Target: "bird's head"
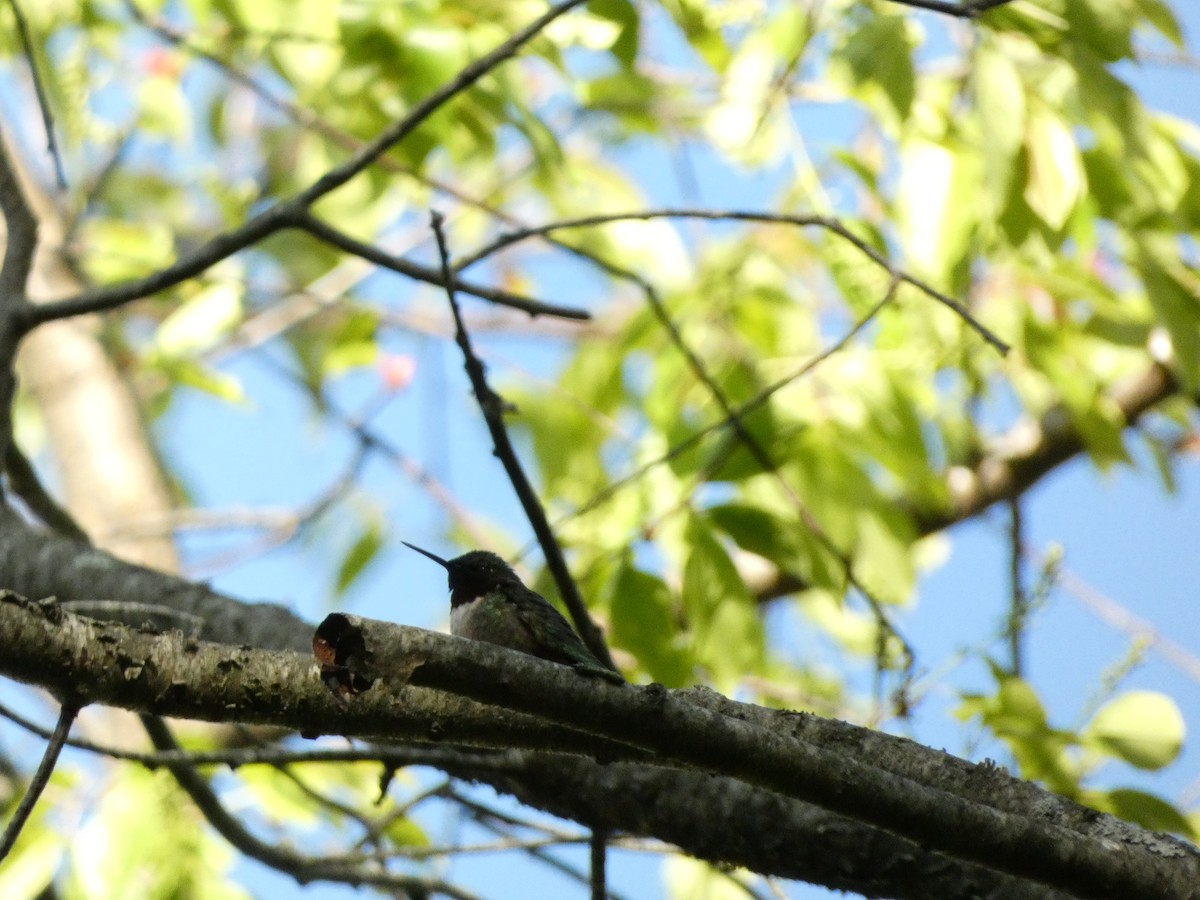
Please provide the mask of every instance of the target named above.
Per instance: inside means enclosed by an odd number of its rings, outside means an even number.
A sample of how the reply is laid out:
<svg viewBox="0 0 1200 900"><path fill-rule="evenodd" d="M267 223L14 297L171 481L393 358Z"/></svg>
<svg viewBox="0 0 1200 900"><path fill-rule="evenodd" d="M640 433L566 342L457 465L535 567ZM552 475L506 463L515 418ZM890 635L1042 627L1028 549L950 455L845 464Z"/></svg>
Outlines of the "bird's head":
<svg viewBox="0 0 1200 900"><path fill-rule="evenodd" d="M404 541L406 546L440 564L448 572L448 585L451 590L469 596L478 596L500 587L522 584L512 568L499 556L488 551L474 550L450 560L446 560L428 551Z"/></svg>

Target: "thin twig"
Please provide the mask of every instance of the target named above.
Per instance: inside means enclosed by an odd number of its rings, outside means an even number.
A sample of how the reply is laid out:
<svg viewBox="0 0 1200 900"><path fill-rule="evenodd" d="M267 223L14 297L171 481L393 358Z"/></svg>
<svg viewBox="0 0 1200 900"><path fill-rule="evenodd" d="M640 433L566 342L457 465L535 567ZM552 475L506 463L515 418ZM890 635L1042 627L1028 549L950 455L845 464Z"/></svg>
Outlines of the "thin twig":
<svg viewBox="0 0 1200 900"><path fill-rule="evenodd" d="M66 741L71 727L79 713L80 708L78 704L71 702L64 702L61 707L59 717L54 730L51 734L41 761L26 791L12 817L0 841L0 862L9 854L47 784L56 764L60 753Z"/></svg>
<svg viewBox="0 0 1200 900"><path fill-rule="evenodd" d="M10 487L42 522L63 536L86 543L90 542L87 534L75 521L68 511L53 498L42 484L33 466L14 441L9 441L5 462L5 469Z"/></svg>
<svg viewBox="0 0 1200 900"><path fill-rule="evenodd" d="M337 248L387 269L427 283L442 286L441 275L435 270L409 261L368 244L356 240L306 212L299 216L298 225L314 237ZM587 320L591 315L585 310L546 303L498 289L489 288L462 281L452 275L455 288L497 304L520 310L532 316L547 315L570 319Z"/></svg>
<svg viewBox="0 0 1200 900"><path fill-rule="evenodd" d="M47 149L54 164L57 185L63 192L67 190L65 171L56 138L52 113L48 97L38 67L33 43L27 22L17 0L8 0L16 22L19 37L28 61L29 68L46 135Z"/></svg>
<svg viewBox="0 0 1200 900"><path fill-rule="evenodd" d="M804 227L819 227L832 233L851 244L891 277L911 286L952 310L971 328L1003 355L1007 354L1010 346L974 317L961 302L938 290L922 279L904 272L893 265L887 257L835 218L817 215L803 216L732 210L678 209L654 209L588 216L559 221L536 227L520 229L505 233L473 254L462 259L455 267L456 274L509 246L532 237L542 237L563 229L578 228L631 220L648 220L662 218L694 218L718 221L725 220L786 224Z"/></svg>
<svg viewBox="0 0 1200 900"><path fill-rule="evenodd" d="M1057 572L1061 587L1080 604L1109 625L1136 640L1142 640L1169 663L1194 681L1200 682L1200 657L1164 633L1162 629L1147 620L1136 615L1127 608L1104 594L1067 569L1063 568ZM1040 564L1045 565L1047 557L1043 556Z"/></svg>
<svg viewBox="0 0 1200 900"><path fill-rule="evenodd" d="M898 707L907 709L906 693L915 659L911 644L899 631L886 613L883 602L855 575L852 558L836 545L793 487L779 471L768 450L745 426L739 413L732 405L721 388L707 371L703 362L688 344L666 309L654 287L639 278L649 305L672 342L682 355L693 374L707 389L718 405L737 438L746 448L764 473L771 473L782 491L795 508L800 522L841 564L847 584L853 587L864 597L877 623L876 683L877 695L882 693L883 674L887 669L887 639L890 635L900 642L905 657L905 681L897 691ZM900 282L899 276L893 271L883 301L893 298Z"/></svg>
<svg viewBox="0 0 1200 900"><path fill-rule="evenodd" d="M1019 679L1023 672L1023 636L1028 610L1028 600L1023 581L1024 522L1022 512L1022 497L1018 495L1009 499L1008 504L1010 513L1009 534L1009 558L1010 606L1007 627L1010 655L1010 673Z"/></svg>
<svg viewBox="0 0 1200 900"><path fill-rule="evenodd" d="M958 18L975 18L993 8L1012 2L1012 0L970 0L964 3L947 2L947 0L888 0L894 3L918 9L926 10L948 15Z"/></svg>
<svg viewBox="0 0 1200 900"><path fill-rule="evenodd" d="M555 527L579 517L600 507L624 488L644 477L647 472L676 458L696 446L713 433L725 430L732 424L730 420L722 418L700 429L659 456L644 463L631 472L606 487L585 504L557 520ZM869 325L882 310L893 301L894 295L889 293L879 301L839 340L806 362L788 375L769 385L749 400L735 408L735 413L742 418L764 404L777 392L814 369L825 360L841 350L858 334Z"/></svg>
<svg viewBox="0 0 1200 900"><path fill-rule="evenodd" d="M166 765L180 786L191 798L210 825L236 849L245 855L292 876L303 884L317 879L354 884L366 884L403 890L418 896L440 893L462 900L474 900L474 895L440 880L408 876L381 870L371 856L347 855L339 857L308 857L287 848L266 843L254 836L232 815L225 809L207 781L197 773L190 763L173 763ZM160 717L141 715L142 722L155 747L162 751L178 751L179 747L170 731Z"/></svg>
<svg viewBox="0 0 1200 900"><path fill-rule="evenodd" d="M134 20L170 44L205 61L222 73L231 81L247 89L268 106L284 114L301 127L314 132L346 150L357 153L364 145L364 141L322 119L313 111L297 104L271 91L263 82L215 53L201 47L184 32L173 27L160 17L152 16L141 10L133 0L124 0L124 4ZM429 176L389 156L381 156L374 163L388 172L404 175L435 191L511 224L517 222L514 218L478 199L471 197L452 184ZM230 32L242 36L264 36L252 30L233 27Z"/></svg>
<svg viewBox="0 0 1200 900"><path fill-rule="evenodd" d="M21 308L20 325L25 331L47 321L93 312L106 311L173 286L198 274L220 261L285 228L303 226L302 217L315 202L350 180L394 145L405 138L450 100L470 87L513 56L553 21L572 9L583 4L586 0L563 0L496 47L460 70L455 77L414 106L409 113L379 134L346 161L327 172L293 197L278 202L235 229L216 235L203 245L170 265L148 276L88 291L49 303L28 304Z"/></svg>
<svg viewBox="0 0 1200 900"><path fill-rule="evenodd" d="M337 764L352 762L378 762L387 766L429 765L435 767L446 765L469 765L499 773L522 771L523 765L519 751L500 751L448 746L389 746L377 745L361 748L287 750L276 746L260 747L253 746L209 751L174 750L146 753L98 744L85 739L73 738L66 741L68 746L102 756L137 763L149 769L185 764L193 766L210 765L225 765L232 769L260 765L275 767L292 763L314 763ZM48 740L53 732L0 703L0 716L36 735Z"/></svg>
<svg viewBox="0 0 1200 900"><path fill-rule="evenodd" d="M430 218L438 246L446 292L455 322L455 339L464 357L464 365L493 441L495 454L501 461L543 551L547 566L554 579L561 598L584 642L600 662L616 672L615 666L599 628L591 618L567 566L560 546L538 498L523 469L509 438L503 420L504 402L488 385L483 364L475 354L455 295L454 280L442 226L443 217L435 211Z"/></svg>
<svg viewBox="0 0 1200 900"><path fill-rule="evenodd" d="M487 806L449 786L444 795L464 808L476 824L498 836L505 836L511 833L503 826L530 829L546 836L548 841L561 845L580 841L569 832L549 827L542 823L532 823ZM562 861L548 851L547 847L528 842L516 847L531 857L561 873L581 885L588 886L593 883L588 874ZM608 900L624 900L622 895L607 889L602 896ZM650 852L671 852L671 848L656 848Z"/></svg>

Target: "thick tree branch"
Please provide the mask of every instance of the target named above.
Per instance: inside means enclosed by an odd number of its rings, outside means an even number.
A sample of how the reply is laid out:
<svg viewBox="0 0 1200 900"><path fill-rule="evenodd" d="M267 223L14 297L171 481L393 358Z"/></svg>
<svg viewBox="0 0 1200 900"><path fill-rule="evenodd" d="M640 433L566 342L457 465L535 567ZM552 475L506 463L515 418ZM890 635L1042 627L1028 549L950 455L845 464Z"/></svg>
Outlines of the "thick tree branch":
<svg viewBox="0 0 1200 900"><path fill-rule="evenodd" d="M942 530L954 523L977 515L995 503L1018 496L1055 468L1084 451L1084 440L1068 414L1060 409L1054 409L1036 422L1022 421L1003 437L971 467L958 467L949 472L948 483L953 500L952 509L941 513L917 514L921 533L927 534ZM1178 392L1179 384L1168 368L1160 363L1153 363L1141 376L1114 389L1109 400L1121 414L1123 427L1133 427L1154 406Z"/></svg>
<svg viewBox="0 0 1200 900"><path fill-rule="evenodd" d="M813 806L728 778L707 776L672 768L618 763L599 765L590 760L551 754L527 754L524 770L504 777L451 764L443 769L452 775L482 780L532 806L557 815L669 841L698 858L737 864L761 873L805 881L866 896L925 900L935 897L971 897L1004 900L1062 900L1070 895L935 853L916 844Z"/></svg>
<svg viewBox="0 0 1200 900"><path fill-rule="evenodd" d="M181 619L196 620L202 625L195 635L206 640L249 645L267 649L290 649L307 653L311 644L311 627L281 605L267 603L247 604L193 583L118 559L107 553L79 542L36 531L24 523L12 509L0 506L0 586L33 597L55 597L63 604L103 601L119 602L134 611L128 620L115 613L105 613L105 617L138 625L150 618L146 609L163 608L165 627L177 627Z"/></svg>
<svg viewBox="0 0 1200 900"><path fill-rule="evenodd" d="M0 642L15 651L0 658L2 671L58 691L86 692L82 699L174 715L278 724L293 728L380 737L482 742L510 746L561 746L612 759L605 773L621 759L620 740L654 747L663 758L728 768L750 781L781 781L788 795L811 791L795 781L799 740L783 723L800 727L819 720L814 717L775 713L713 698L709 691L671 696L660 690L611 686L581 677L571 670L497 648L381 623L377 626L404 636L408 654L395 665L377 657L387 671L379 684L341 708L316 678L314 668L297 655L190 642L177 635L154 635L78 619L55 609L8 600L0 605ZM731 794L716 792L712 774L649 766L633 761L622 775L658 785L664 805L675 791L675 803L692 808L689 821L676 824L681 830L703 830L716 809L727 808ZM1115 822L1104 835L1110 846L1127 847L1111 864L1148 866L1153 877L1139 885L1165 897L1187 894L1160 891L1158 853L1174 854L1173 869L1193 878L1196 860L1175 844L1090 812L1081 822ZM573 720L586 709L588 721L572 731L527 715L516 715L403 682L405 671L419 664L414 680L449 680L456 688L517 706L537 701L539 715ZM648 812L641 797L590 823L642 834L668 829L673 816ZM1019 832L1027 843L1048 829L1086 850L1092 840L1035 820L1042 809L1065 803L1025 785L1041 802L1026 807ZM503 779L530 798L547 789L534 770L514 776L511 760L504 756ZM774 844L760 849L753 863L762 872L792 873L780 859L791 855L790 849ZM997 790L997 780L1010 781L993 770L958 763ZM746 772L747 760L761 765L763 752L783 766L777 771ZM579 730L615 732L599 744L580 743ZM721 789L762 791L726 778ZM864 759L863 753L842 745L836 755ZM1065 862L1069 869L1085 865L1087 852ZM747 743L762 746L742 760ZM768 791L778 804L794 802ZM557 799L558 806L573 802L568 794ZM469 776L449 763L447 772ZM696 729L707 735L696 747ZM955 829L957 841L972 832ZM716 807L698 806L701 797ZM826 736L823 746L839 747ZM878 741L898 741L879 734ZM852 796L864 791L851 785Z"/></svg>
<svg viewBox="0 0 1200 900"><path fill-rule="evenodd" d="M358 762L376 760L390 769L413 765L433 766L464 780L483 782L532 806L577 821L603 824L627 834L652 836L671 842L699 858L734 862L753 870L799 879L865 895L924 900L930 897L975 897L1002 900L1060 900L1068 895L925 851L913 843L863 826L846 818L733 780L647 764L599 764L582 756L508 750L497 752L425 745L305 751L249 747L236 750L138 753L71 739L71 746L155 768L172 764L278 765L293 762ZM44 738L51 732L0 706L0 714ZM1032 796L1054 801L1029 785ZM763 821L773 823L768 836L760 829ZM885 735L876 735L881 741L898 741ZM964 772L974 768L960 762Z"/></svg>
<svg viewBox="0 0 1200 900"><path fill-rule="evenodd" d="M662 761L730 776L791 798L802 800L911 839L925 847L1082 896L1121 898L1132 896L1200 896L1200 853L1188 853L1182 844L1171 844L1170 858L1133 859L1134 851L1114 855L1107 841L1083 837L1030 816L1018 816L864 764L861 760L742 719L706 709L674 696L659 684L642 688L566 678L569 668L555 674L553 691L535 670L557 668L531 657L519 666L502 659L491 646L477 648L467 657L444 636L335 613L317 630L351 660L361 662L358 673L369 679L384 673L411 673L412 681L520 712L545 716L559 723L656 753Z"/></svg>

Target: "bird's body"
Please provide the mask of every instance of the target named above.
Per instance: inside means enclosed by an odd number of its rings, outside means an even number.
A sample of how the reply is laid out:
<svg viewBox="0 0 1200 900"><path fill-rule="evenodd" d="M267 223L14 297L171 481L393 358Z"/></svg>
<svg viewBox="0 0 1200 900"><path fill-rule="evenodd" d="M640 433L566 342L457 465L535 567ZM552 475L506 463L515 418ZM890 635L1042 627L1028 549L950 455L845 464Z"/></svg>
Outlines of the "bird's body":
<svg viewBox="0 0 1200 900"><path fill-rule="evenodd" d="M607 668L590 652L562 614L538 593L525 586L515 572L498 555L485 551L472 551L448 561L406 542L407 546L446 567L451 595L451 633L465 638L499 645L614 680L622 680L620 675Z"/></svg>

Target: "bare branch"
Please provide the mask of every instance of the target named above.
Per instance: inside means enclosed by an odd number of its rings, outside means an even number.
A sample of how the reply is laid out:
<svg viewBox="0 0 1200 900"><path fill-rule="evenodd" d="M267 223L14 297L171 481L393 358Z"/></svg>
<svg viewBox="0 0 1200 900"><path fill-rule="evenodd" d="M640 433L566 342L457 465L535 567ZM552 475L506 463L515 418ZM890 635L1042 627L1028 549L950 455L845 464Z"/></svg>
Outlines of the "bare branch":
<svg viewBox="0 0 1200 900"><path fill-rule="evenodd" d="M1008 499L1009 515L1009 564L1010 598L1008 619L1006 628L1010 654L1010 672L1017 678L1024 678L1024 634L1028 623L1029 599L1024 586L1024 560L1025 531L1021 497L1017 496Z"/></svg>
<svg viewBox="0 0 1200 900"><path fill-rule="evenodd" d="M71 727L79 712L80 708L78 704L69 701L62 704L56 726L49 738L47 746L37 770L26 791L0 839L0 862L4 859L14 846L38 799L45 788L54 769L59 755L67 739Z"/></svg>
<svg viewBox="0 0 1200 900"><path fill-rule="evenodd" d="M143 278L88 291L75 296L22 309L21 326L26 331L45 321L113 309L127 302L168 288L198 274L218 262L284 228L301 226L301 216L319 199L344 184L372 163L392 146L405 138L447 102L473 85L510 58L554 20L581 4L585 0L563 0L488 53L463 68L448 82L415 105L409 113L379 134L346 161L330 170L293 197L281 201L234 229L211 238L208 242L164 269Z"/></svg>
<svg viewBox="0 0 1200 900"><path fill-rule="evenodd" d="M527 477L511 443L503 420L504 402L488 385L483 364L475 354L455 296L454 280L442 228L442 216L435 212L431 219L441 258L443 277L456 328L455 338L464 358L464 365L493 441L495 455L500 459L538 540L562 600L583 640L598 660L613 671L617 670L600 629L590 617L586 605L568 568L560 546L538 497Z"/></svg>
<svg viewBox="0 0 1200 900"><path fill-rule="evenodd" d="M37 63L34 45L29 31L28 24L17 0L8 0L17 24L18 35L27 59L32 80L46 135L47 149L53 161L58 187L63 190L67 190L65 172L56 139L52 112Z"/></svg>
<svg viewBox="0 0 1200 900"><path fill-rule="evenodd" d="M1129 852L1114 854L1107 840L1085 838L1033 816L1021 816L879 769L827 745L797 739L782 721L770 728L752 706L744 718L692 702L657 685L609 684L571 675L573 670L531 657L520 666L499 663L502 649L482 644L465 659L446 636L335 613L318 628L317 641L326 640L336 659L373 685L349 703L370 695L381 673L411 673L411 681L519 712L544 716L561 724L653 752L659 761L718 773L849 816L860 822L904 836L934 850L1070 892L1116 900L1130 896L1171 896L1200 879L1200 854L1178 842L1179 852L1134 865ZM552 692L534 672L558 668Z"/></svg>
<svg viewBox="0 0 1200 900"><path fill-rule="evenodd" d="M607 900L608 893L606 888L607 838L606 832L601 829L594 829L589 842L591 900Z"/></svg>
<svg viewBox="0 0 1200 900"><path fill-rule="evenodd" d="M702 428L661 455L644 463L631 472L613 482L576 510L563 516L553 524L557 526L597 509L626 487L636 482L652 469L676 458L696 446L709 436L717 432L723 431L731 425L731 420L724 418ZM819 364L841 350L875 318L894 298L894 292L889 292L859 320L836 342L807 361L793 372L768 386L734 410L738 416L743 417L764 404L777 392L814 369Z"/></svg>
<svg viewBox="0 0 1200 900"><path fill-rule="evenodd" d="M4 466L11 488L40 520L65 537L85 543L89 542L88 536L65 508L60 505L46 490L31 463L14 441L9 441Z"/></svg>
<svg viewBox="0 0 1200 900"><path fill-rule="evenodd" d="M329 857L309 857L285 847L269 844L256 838L239 821L226 810L206 780L188 762L166 764L180 787L187 793L210 825L238 851L294 878L303 885L317 880L370 885L409 892L413 896L427 896L432 893L467 900L474 900L474 895L439 880L402 875L379 870L372 857L353 854ZM143 715L142 722L155 747L161 752L179 753L180 749L169 729L159 717Z"/></svg>
<svg viewBox="0 0 1200 900"><path fill-rule="evenodd" d="M894 3L914 8L936 12L958 18L973 19L992 9L1009 3L1013 0L967 0L961 3L951 2L947 0L888 0Z"/></svg>
<svg viewBox="0 0 1200 900"><path fill-rule="evenodd" d="M457 264L454 272L459 272L506 247L532 237L541 237L563 229L587 227L621 221L666 218L692 218L696 219L746 221L818 227L828 231L851 244L892 278L910 285L953 311L971 328L1003 355L1007 354L1009 346L982 323L960 302L938 290L926 282L897 268L881 253L835 218L817 215L803 216L732 210L726 211L695 209L649 209L623 213L603 214L558 221L541 226L522 229L506 233Z"/></svg>
<svg viewBox="0 0 1200 900"><path fill-rule="evenodd" d="M358 241L309 214L305 213L298 218L298 225L313 236L333 246L403 275L438 286L444 286L443 276L437 270L411 262L370 245ZM495 303L523 311L532 316L547 315L571 319L585 320L590 318L590 314L581 309L544 303L505 291L479 286L462 281L451 274L451 278L456 289Z"/></svg>

